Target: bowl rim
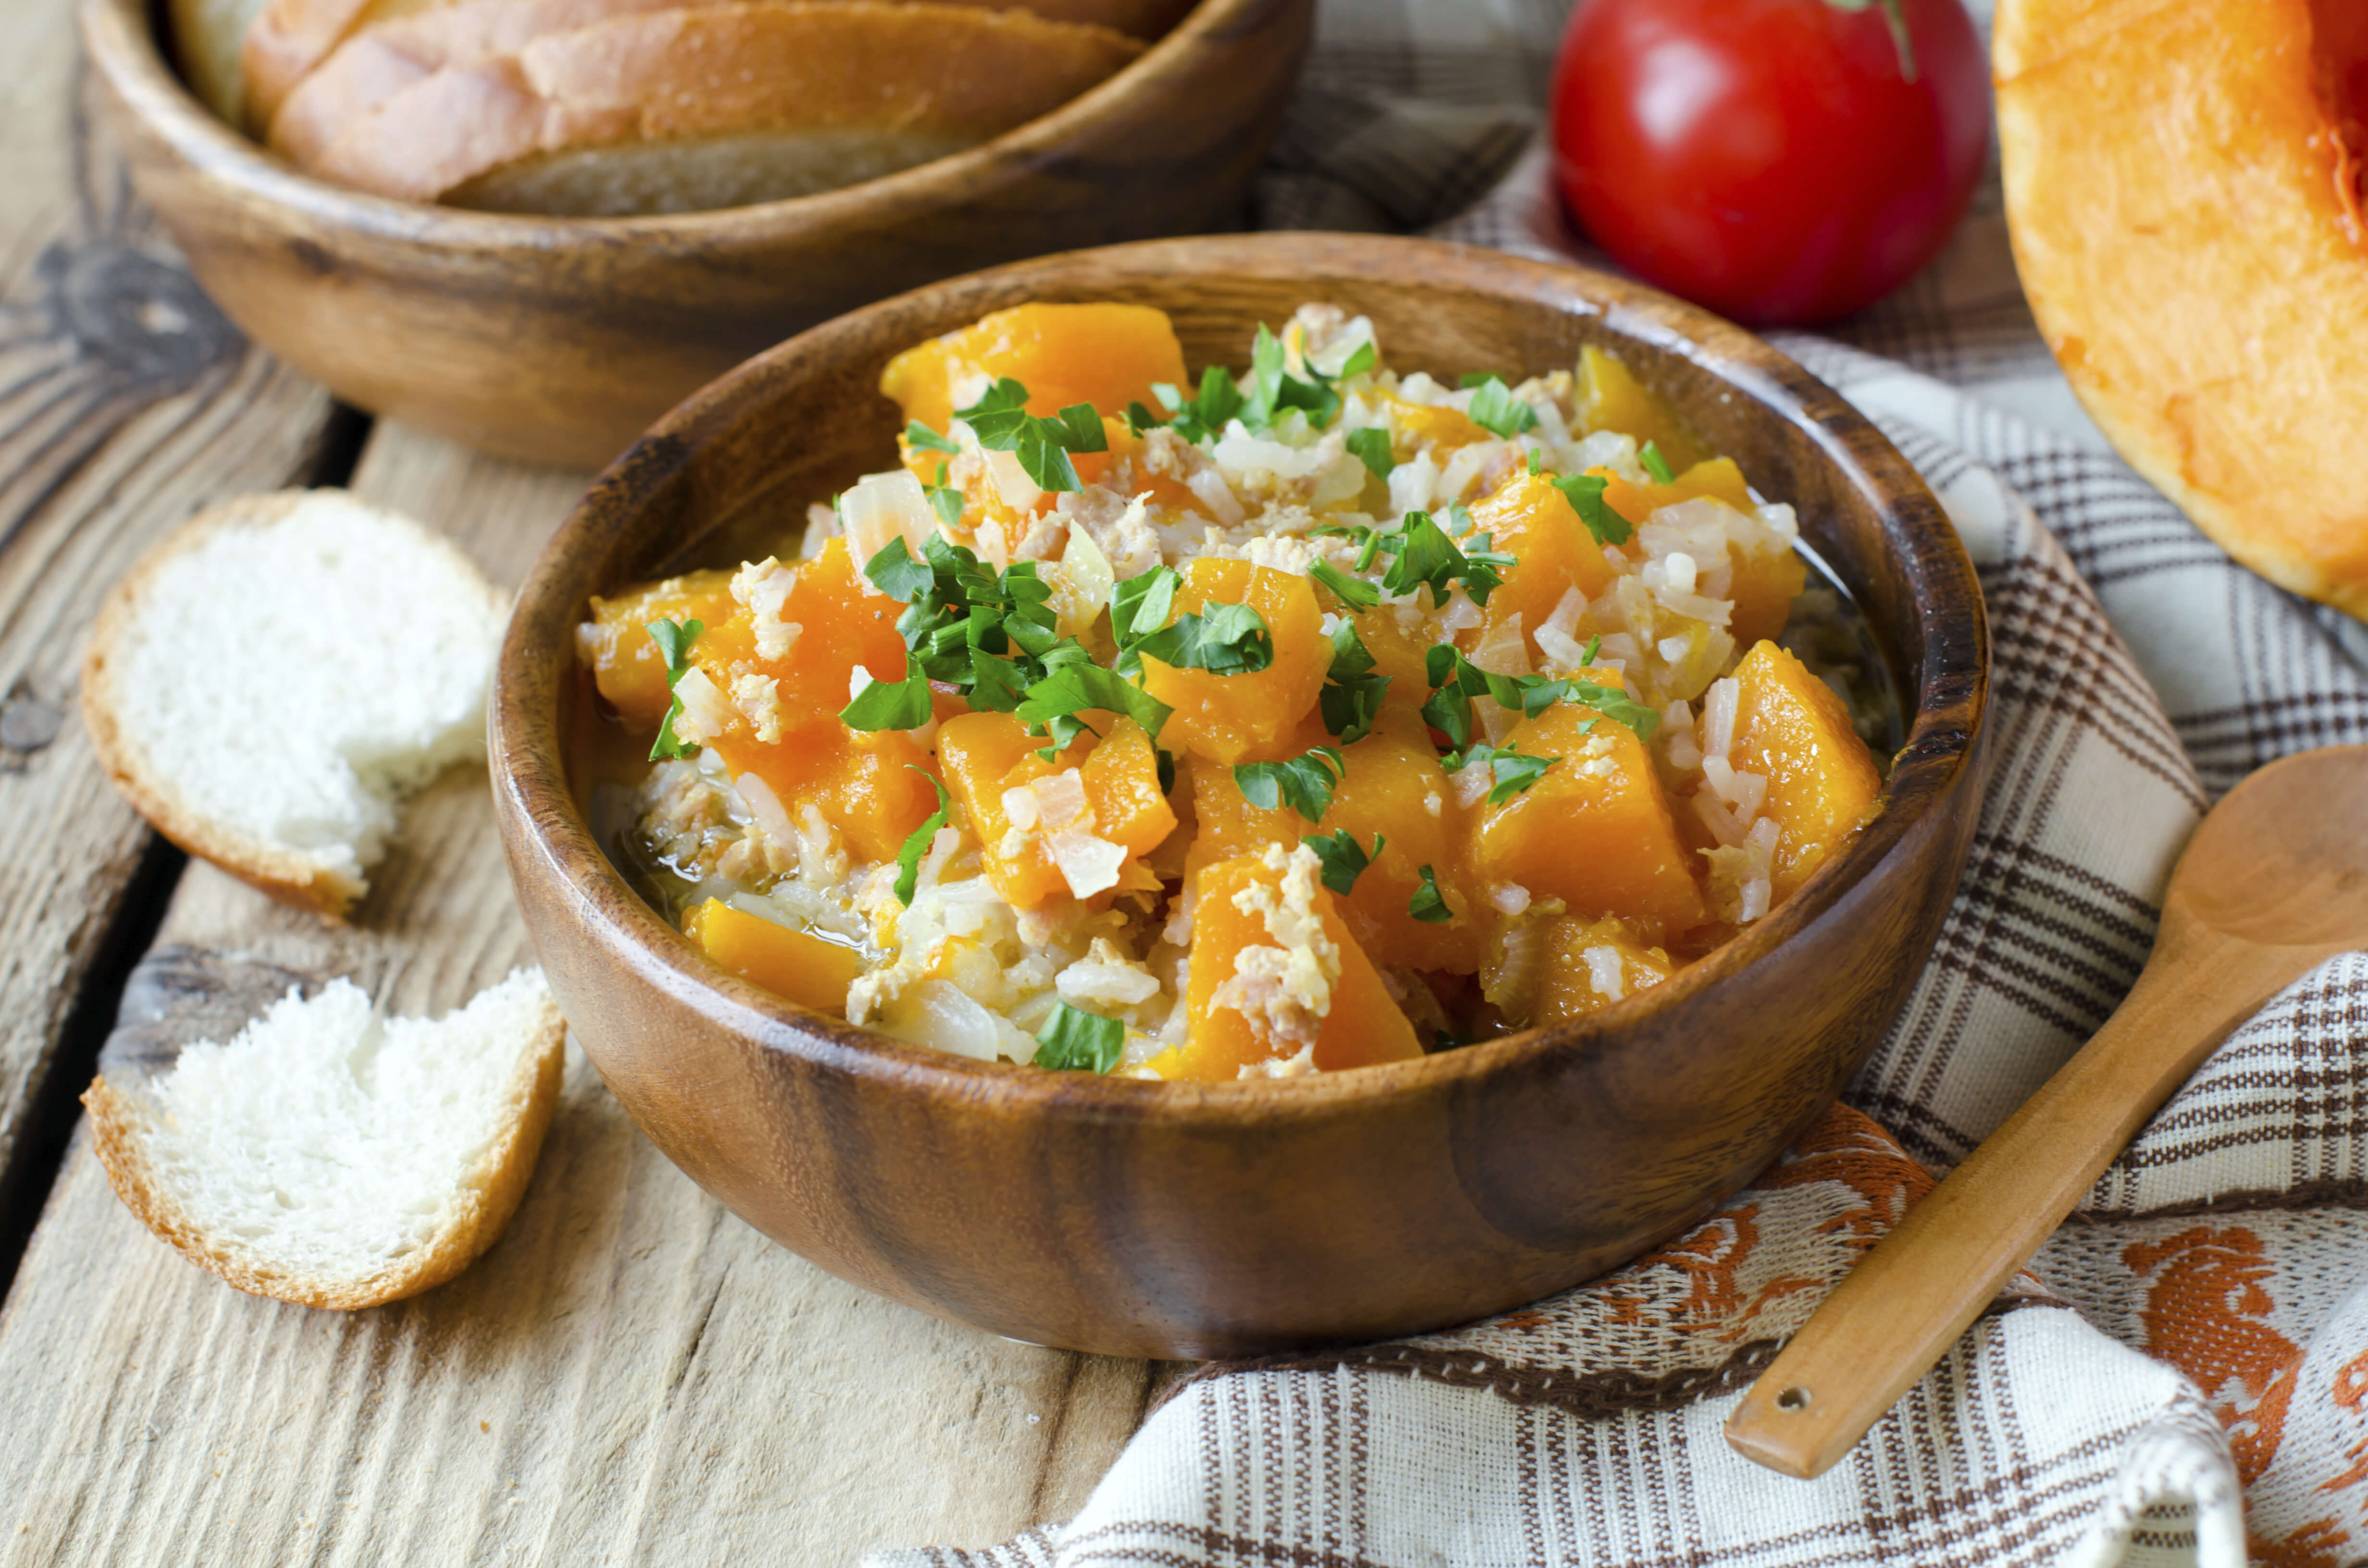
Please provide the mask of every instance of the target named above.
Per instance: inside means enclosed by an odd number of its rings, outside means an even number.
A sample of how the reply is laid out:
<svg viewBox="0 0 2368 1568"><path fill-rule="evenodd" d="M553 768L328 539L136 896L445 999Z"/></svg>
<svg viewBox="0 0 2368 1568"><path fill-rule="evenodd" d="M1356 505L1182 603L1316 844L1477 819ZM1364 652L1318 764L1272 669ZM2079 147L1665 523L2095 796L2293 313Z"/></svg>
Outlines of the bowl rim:
<svg viewBox="0 0 2368 1568"><path fill-rule="evenodd" d="M1929 820L1951 809L1978 810L1978 765L1987 705L1989 636L1977 576L1952 524L1914 468L1862 414L1765 341L1700 308L1603 272L1441 241L1367 234L1269 233L1138 242L1034 258L942 280L837 317L757 355L678 405L603 472L548 542L520 589L501 645L489 711L489 757L514 878L553 877L603 954L715 1027L765 1051L785 1051L825 1071L971 1102L1111 1122L1180 1121L1211 1129L1333 1118L1380 1096L1450 1090L1568 1058L1573 1065L1621 1048L1631 1025L1711 989L1816 923L1896 857L1907 856ZM1913 670L1918 701L1873 820L1770 915L1652 990L1580 1019L1399 1062L1283 1080L1156 1082L980 1061L901 1040L797 1006L708 964L625 881L593 836L571 790L558 722L559 683L575 668L570 647L529 647L527 635L538 615L571 626L581 603L549 608L578 543L618 532L645 500L694 465L698 452L740 419L739 405L860 332L871 317L991 293L1001 309L1017 283L1039 298L1121 296L1113 279L1061 286L1060 275L1083 264L1161 275L1406 280L1445 291L1497 293L1599 318L1618 332L1687 358L1773 414L1782 408L1850 484L1902 517L1917 549L1891 551L1919 607L1920 643L1894 652Z"/></svg>
<svg viewBox="0 0 2368 1568"><path fill-rule="evenodd" d="M1188 51L1204 41L1221 40L1261 9L1313 5L1313 0L1201 0L1132 62L1077 97L987 142L855 185L776 201L648 217L582 218L485 212L373 195L304 174L223 120L198 98L169 61L153 0L78 0L81 29L87 55L129 108L182 159L249 199L302 210L317 222L380 240L429 247L609 250L629 241L662 241L688 249L723 241L747 241L868 214L889 205L928 210L951 202L996 164L1057 155L1157 78L1167 74Z"/></svg>

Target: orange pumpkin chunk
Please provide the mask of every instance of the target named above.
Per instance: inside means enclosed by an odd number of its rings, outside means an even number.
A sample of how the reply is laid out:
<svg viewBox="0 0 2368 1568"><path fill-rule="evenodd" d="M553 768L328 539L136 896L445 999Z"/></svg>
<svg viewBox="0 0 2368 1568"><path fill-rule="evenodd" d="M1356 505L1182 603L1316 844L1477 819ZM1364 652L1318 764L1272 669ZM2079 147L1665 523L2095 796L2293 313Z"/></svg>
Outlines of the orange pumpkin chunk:
<svg viewBox="0 0 2368 1568"><path fill-rule="evenodd" d="M1844 701L1787 651L1771 642L1757 643L1737 668L1738 705L1727 761L1737 771L1755 773L1768 780L1762 812L1778 824L1779 835L1770 869L1771 900L1781 903L1867 821L1881 782L1867 746L1854 731Z"/></svg>
<svg viewBox="0 0 2368 1568"><path fill-rule="evenodd" d="M1640 443L1654 442L1673 471L1683 471L1713 455L1693 434L1672 405L1645 386L1622 361L1597 347L1582 349L1577 405L1580 426L1588 430L1611 430L1631 435Z"/></svg>
<svg viewBox="0 0 2368 1568"><path fill-rule="evenodd" d="M1396 434L1393 454L1401 461L1408 460L1428 447L1438 460L1463 447L1492 438L1490 432L1456 409L1393 400L1393 420Z"/></svg>
<svg viewBox="0 0 2368 1568"><path fill-rule="evenodd" d="M1642 932L1616 917L1588 919L1565 915L1551 921L1543 935L1542 972L1531 1023L1544 1026L1577 1019L1673 976L1680 967L1662 947L1649 943Z"/></svg>
<svg viewBox="0 0 2368 1568"><path fill-rule="evenodd" d="M1279 870L1263 852L1236 857L1204 867L1197 875L1188 1001L1191 1027L1178 1062L1162 1068L1164 1076L1211 1081L1232 1081L1245 1067L1289 1060L1312 1045L1314 1066L1323 1072L1420 1056L1415 1033L1372 963L1350 935L1333 899L1301 856Z"/></svg>
<svg viewBox="0 0 2368 1568"><path fill-rule="evenodd" d="M892 360L882 377L881 392L898 403L905 416L943 433L954 413L956 391L968 394L962 383L979 376L1017 380L1029 390L1028 412L1044 417L1078 403L1088 403L1106 415L1121 415L1130 400L1156 407L1151 382L1182 385L1186 377L1180 346L1166 312L1150 307L1112 303L1061 304L1035 303L990 314L972 326L907 350Z"/></svg>
<svg viewBox="0 0 2368 1568"><path fill-rule="evenodd" d="M1478 843L1478 869L1486 881L1519 884L1535 896L1554 895L1581 915L1616 915L1679 934L1708 917L1692 864L1643 742L1627 726L1565 701L1514 726L1505 744L1529 755L1561 758L1527 790L1483 811ZM1597 671L1593 678L1612 685L1611 672Z"/></svg>
<svg viewBox="0 0 2368 1568"><path fill-rule="evenodd" d="M1174 598L1173 619L1219 603L1247 603L1260 612L1274 640L1274 662L1264 671L1222 675L1208 670L1178 668L1148 656L1143 660L1144 689L1175 710L1161 733L1162 744L1230 764L1273 747L1315 704L1331 655L1308 578L1237 560L1201 557L1187 564Z"/></svg>
<svg viewBox="0 0 2368 1568"><path fill-rule="evenodd" d="M1535 629L1551 617L1567 592L1576 587L1584 598L1595 598L1608 587L1615 573L1605 553L1566 498L1547 475L1521 473L1469 509L1479 529L1491 534L1493 549L1516 558L1486 606L1484 638L1518 614L1532 655L1536 656Z"/></svg>
<svg viewBox="0 0 2368 1568"><path fill-rule="evenodd" d="M804 1007L843 1017L848 987L866 971L864 957L855 949L734 908L719 900L709 899L689 911L683 923L686 935L711 962Z"/></svg>
<svg viewBox="0 0 2368 1568"><path fill-rule="evenodd" d="M1472 894L1463 866L1467 829L1465 815L1452 799L1422 722L1410 710L1385 707L1373 733L1343 751L1345 772L1320 822L1312 824L1288 807L1264 811L1247 802L1227 767L1202 767L1194 774L1195 813L1201 827L1191 861L1198 866L1259 851L1269 842L1290 846L1305 836L1348 831L1369 854L1377 835L1386 841L1380 855L1360 873L1340 906L1351 933L1374 962L1469 974L1478 970L1482 933L1468 918L1438 925L1417 922L1408 911L1424 865L1432 866L1439 884L1460 912L1472 906ZM1306 746L1333 743L1321 733L1303 733Z"/></svg>
<svg viewBox="0 0 2368 1568"><path fill-rule="evenodd" d="M738 612L729 591L733 572L709 569L637 587L613 598L591 598L591 619L577 629L579 655L592 669L598 692L628 723L641 729L655 728L671 705L671 693L664 660L644 629L651 621L700 619L706 627L717 627Z"/></svg>
<svg viewBox="0 0 2368 1568"><path fill-rule="evenodd" d="M1175 832L1178 819L1160 789L1155 753L1142 728L1127 717L1088 716L1107 732L1102 739L1084 734L1049 763L1035 754L1047 744L1010 714L981 710L946 721L939 733L939 753L949 791L961 801L985 852L987 874L999 893L1016 907L1031 907L1075 891L1047 846L1042 799L1030 786L1075 769L1086 812L1077 826L1125 851L1128 862L1136 864ZM1145 874L1128 879L1121 865L1120 885L1156 886L1157 877ZM1032 817L1024 827L1013 820L1013 804ZM1010 791L1026 791L1026 801L1005 800ZM1056 789L1048 792L1056 803L1066 792Z"/></svg>

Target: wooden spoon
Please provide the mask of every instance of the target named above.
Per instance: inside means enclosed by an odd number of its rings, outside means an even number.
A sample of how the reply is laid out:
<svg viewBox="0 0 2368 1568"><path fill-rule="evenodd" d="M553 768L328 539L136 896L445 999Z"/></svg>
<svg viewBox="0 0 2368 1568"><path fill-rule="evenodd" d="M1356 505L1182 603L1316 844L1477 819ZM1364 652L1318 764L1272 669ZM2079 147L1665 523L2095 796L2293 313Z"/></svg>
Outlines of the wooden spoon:
<svg viewBox="0 0 2368 1568"><path fill-rule="evenodd" d="M2314 750L2254 772L2205 817L2172 873L2152 955L2128 997L2100 1031L1859 1262L1751 1389L1725 1426L1728 1443L1749 1460L1786 1474L1814 1479L1838 1461L1944 1352L2070 1211L2150 1116L2261 1003L2330 956L2368 946L2368 746Z"/></svg>

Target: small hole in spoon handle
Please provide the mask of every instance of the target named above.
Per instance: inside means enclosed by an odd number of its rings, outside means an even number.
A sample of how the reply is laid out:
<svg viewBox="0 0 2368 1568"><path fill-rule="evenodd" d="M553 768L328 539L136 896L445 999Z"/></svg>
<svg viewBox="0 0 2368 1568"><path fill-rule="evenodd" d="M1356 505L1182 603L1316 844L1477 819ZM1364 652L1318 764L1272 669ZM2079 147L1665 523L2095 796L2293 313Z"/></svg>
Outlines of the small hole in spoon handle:
<svg viewBox="0 0 2368 1568"><path fill-rule="evenodd" d="M1790 1413L1797 1413L1807 1410L1812 1403L1812 1394L1806 1388L1797 1385L1790 1385L1778 1393L1774 1402L1776 1408Z"/></svg>

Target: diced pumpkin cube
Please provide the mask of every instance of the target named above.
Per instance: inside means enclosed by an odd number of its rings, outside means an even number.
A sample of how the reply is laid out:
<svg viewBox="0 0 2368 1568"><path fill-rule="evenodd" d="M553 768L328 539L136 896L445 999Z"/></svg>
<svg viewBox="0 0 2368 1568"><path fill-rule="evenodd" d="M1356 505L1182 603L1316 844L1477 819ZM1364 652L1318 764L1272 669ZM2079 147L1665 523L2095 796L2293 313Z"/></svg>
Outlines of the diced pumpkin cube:
<svg viewBox="0 0 2368 1568"><path fill-rule="evenodd" d="M1442 460L1461 447L1493 438L1491 433L1463 414L1452 408L1391 400L1391 418L1395 428L1394 455L1399 461L1410 460L1417 453L1427 449L1432 451L1435 460Z"/></svg>
<svg viewBox="0 0 2368 1568"><path fill-rule="evenodd" d="M1479 529L1491 535L1492 549L1516 558L1485 607L1486 636L1518 614L1533 659L1537 654L1535 630L1552 616L1571 588L1590 600L1602 593L1615 574L1611 562L1563 493L1544 474L1520 473L1469 509Z"/></svg>
<svg viewBox="0 0 2368 1568"><path fill-rule="evenodd" d="M1180 347L1167 314L1151 307L1115 303L1031 303L991 314L967 328L907 350L892 360L882 377L881 392L898 403L905 416L943 433L952 416L958 392L967 404L974 378L1010 378L1029 389L1028 412L1044 417L1082 402L1110 415L1121 415L1131 400L1156 408L1150 383L1184 384L1186 376Z"/></svg>
<svg viewBox="0 0 2368 1568"><path fill-rule="evenodd" d="M718 627L739 611L729 592L733 572L710 569L633 587L611 598L592 597L590 619L577 628L578 656L591 668L598 692L629 724L640 729L655 729L672 703L665 661L646 632L647 624L663 619L681 622L698 619L706 627Z"/></svg>
<svg viewBox="0 0 2368 1568"><path fill-rule="evenodd" d="M1030 907L1074 893L1072 885L1046 846L1042 819L1016 824L1005 794L1075 769L1087 819L1077 825L1126 851L1129 864L1136 864L1176 831L1177 818L1158 783L1156 756L1142 728L1125 717L1087 716L1107 732L1102 739L1084 734L1050 762L1035 755L1046 744L1012 715L982 710L949 720L939 730L939 753L949 791L962 802L985 849L989 879L1006 900L1017 907ZM1156 887L1156 876L1136 876L1131 885ZM1034 790L1029 791L1029 807L1041 811ZM1121 887L1130 885L1122 865Z"/></svg>
<svg viewBox="0 0 2368 1568"><path fill-rule="evenodd" d="M1312 1044L1314 1067L1326 1071L1419 1056L1420 1045L1374 966L1349 931L1330 893L1317 882L1311 855L1286 855L1247 854L1204 867L1197 875L1188 994L1190 1031L1175 1077L1231 1081L1247 1066L1289 1060Z"/></svg>
<svg viewBox="0 0 2368 1568"><path fill-rule="evenodd" d="M1343 750L1345 771L1320 822L1311 823L1288 807L1262 811L1245 799L1229 768L1205 766L1195 771L1195 814L1201 827L1190 862L1195 869L1280 843L1288 847L1306 836L1348 831L1369 854L1377 835L1385 840L1382 853L1359 877L1339 905L1350 930L1373 962L1468 974L1477 970L1483 936L1477 922L1463 916L1475 902L1466 866L1467 816L1448 789L1423 723L1409 709L1385 708L1372 733ZM1423 865L1429 865L1460 918L1441 925L1419 922L1409 913ZM1329 736L1303 732L1304 745L1329 744Z"/></svg>
<svg viewBox="0 0 2368 1568"><path fill-rule="evenodd" d="M1645 746L1630 728L1575 703L1562 702L1514 726L1504 744L1525 754L1560 759L1525 790L1483 811L1478 841L1478 870L1488 882L1519 884L1536 896L1558 896L1578 915L1618 915L1674 936L1708 917L1692 862ZM1612 672L1596 671L1595 679L1612 685Z"/></svg>
<svg viewBox="0 0 2368 1568"><path fill-rule="evenodd" d="M814 558L797 565L791 593L778 613L779 621L799 628L786 653L775 659L762 656L754 610L743 610L694 642L689 658L727 691L740 676L754 673L778 681L778 696L788 723L794 727L825 714L833 722L850 699L851 674L860 665L873 679L902 680L906 674L905 644L894 625L901 608L863 579L844 540L833 538Z"/></svg>
<svg viewBox="0 0 2368 1568"><path fill-rule="evenodd" d="M1793 603L1806 585L1806 566L1801 556L1789 548L1777 547L1762 552L1734 552L1734 571L1729 594L1733 606L1728 630L1737 645L1746 647L1781 635L1790 619Z"/></svg>
<svg viewBox="0 0 2368 1568"><path fill-rule="evenodd" d="M1577 408L1580 425L1588 430L1611 430L1633 436L1640 443L1654 442L1673 472L1681 472L1713 455L1668 401L1646 388L1622 361L1598 347L1583 349L1578 370Z"/></svg>
<svg viewBox="0 0 2368 1568"><path fill-rule="evenodd" d="M1539 983L1529 1022L1542 1026L1569 1021L1586 1016L1668 979L1681 967L1663 948L1651 943L1634 926L1613 916L1590 919L1565 915L1550 922L1541 937Z"/></svg>
<svg viewBox="0 0 2368 1568"><path fill-rule="evenodd" d="M1854 731L1845 702L1791 653L1773 642L1757 643L1736 670L1737 709L1727 760L1738 771L1759 774L1768 782L1761 812L1778 823L1779 835L1770 870L1771 902L1783 901L1867 821L1882 783L1868 747Z"/></svg>
<svg viewBox="0 0 2368 1568"><path fill-rule="evenodd" d="M1208 670L1178 668L1153 658L1143 659L1144 689L1175 710L1159 737L1161 744L1231 764L1273 745L1292 731L1316 702L1332 655L1308 578L1233 559L1201 556L1187 564L1174 599L1173 619L1219 603L1247 603L1261 614L1274 640L1274 657L1269 668L1253 673L1219 674Z"/></svg>
<svg viewBox="0 0 2368 1568"><path fill-rule="evenodd" d="M743 911L711 898L693 908L685 917L685 934L711 962L796 1004L843 1017L848 988L867 969L862 954L850 948Z"/></svg>
<svg viewBox="0 0 2368 1568"><path fill-rule="evenodd" d="M738 728L715 740L712 745L735 778L751 774L766 785L793 819L802 806L814 805L843 836L851 854L860 860L893 860L906 839L938 807L930 753L905 731L852 732L835 722L792 732L780 744L764 744Z"/></svg>

